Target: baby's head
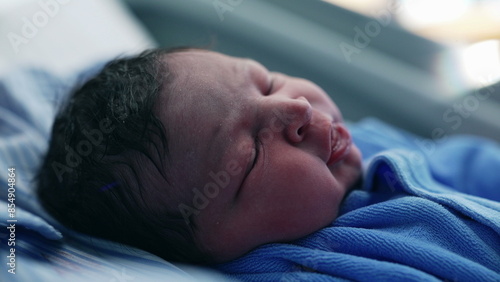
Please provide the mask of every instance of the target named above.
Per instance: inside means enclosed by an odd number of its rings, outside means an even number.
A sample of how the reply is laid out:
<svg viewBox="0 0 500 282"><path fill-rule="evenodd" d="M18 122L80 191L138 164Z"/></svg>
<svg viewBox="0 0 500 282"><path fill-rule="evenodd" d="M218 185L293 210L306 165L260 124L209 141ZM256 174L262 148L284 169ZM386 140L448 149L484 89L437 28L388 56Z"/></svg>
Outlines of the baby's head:
<svg viewBox="0 0 500 282"><path fill-rule="evenodd" d="M196 262L221 262L235 258L262 244L289 241L305 236L329 224L336 218L341 200L361 175L361 157L343 124L340 112L324 91L309 81L272 72L252 60L231 57L210 51L193 49L178 49L171 51L154 50L136 57L112 62L98 75L77 90L56 120L48 153L40 173L39 195L45 208L64 224L79 231L139 247L172 261Z"/></svg>

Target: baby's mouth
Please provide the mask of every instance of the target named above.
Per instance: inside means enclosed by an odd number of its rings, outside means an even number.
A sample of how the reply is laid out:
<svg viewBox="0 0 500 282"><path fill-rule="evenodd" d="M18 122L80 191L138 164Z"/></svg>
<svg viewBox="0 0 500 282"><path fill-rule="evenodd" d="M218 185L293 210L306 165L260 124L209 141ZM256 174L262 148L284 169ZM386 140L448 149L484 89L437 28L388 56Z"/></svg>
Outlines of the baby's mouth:
<svg viewBox="0 0 500 282"><path fill-rule="evenodd" d="M351 148L352 140L349 132L341 122L335 122L332 124L331 137L331 149L330 156L327 162L328 166L332 165L341 161L347 156Z"/></svg>

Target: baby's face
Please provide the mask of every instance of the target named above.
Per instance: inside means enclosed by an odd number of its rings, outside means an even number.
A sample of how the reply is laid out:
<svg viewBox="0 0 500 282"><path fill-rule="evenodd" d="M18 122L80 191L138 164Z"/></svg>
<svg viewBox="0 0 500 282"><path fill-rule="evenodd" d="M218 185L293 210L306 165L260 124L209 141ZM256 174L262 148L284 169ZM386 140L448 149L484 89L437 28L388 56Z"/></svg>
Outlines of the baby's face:
<svg viewBox="0 0 500 282"><path fill-rule="evenodd" d="M343 124L341 113L325 92L312 82L269 71L257 62L251 60L231 57L208 51L188 51L168 55L168 61L175 74L173 94L161 94L157 107L161 120L168 125L170 160L174 167L172 184L183 189L187 206L178 207L196 224L196 239L200 247L215 257L218 262L233 259L264 243L293 240L309 234L331 223L337 216L339 205L348 190L359 178L361 171L361 158L360 153Z"/></svg>

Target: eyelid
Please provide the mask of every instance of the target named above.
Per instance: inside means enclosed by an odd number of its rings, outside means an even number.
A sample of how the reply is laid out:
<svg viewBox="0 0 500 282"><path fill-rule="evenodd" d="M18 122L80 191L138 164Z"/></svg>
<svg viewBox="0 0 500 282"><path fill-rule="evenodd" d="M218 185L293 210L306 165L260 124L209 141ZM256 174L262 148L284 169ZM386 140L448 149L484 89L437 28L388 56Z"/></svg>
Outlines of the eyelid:
<svg viewBox="0 0 500 282"><path fill-rule="evenodd" d="M254 140L254 146L253 150L255 150L255 152L254 156L252 160L249 160L249 162L251 161L252 162L250 166L247 170L241 183L239 187L235 196L237 198L241 190L246 183L248 177L256 165L258 161L260 153L260 145L261 143L257 135L256 138Z"/></svg>
<svg viewBox="0 0 500 282"><path fill-rule="evenodd" d="M265 96L267 96L271 94L274 88L274 81L275 81L273 76L271 76L270 81L268 88L268 89L265 94Z"/></svg>
<svg viewBox="0 0 500 282"><path fill-rule="evenodd" d="M257 134L254 141L255 147L255 154L252 165L251 164L250 172L252 171L256 164L258 160L260 151L260 145L261 143L258 137L258 134Z"/></svg>

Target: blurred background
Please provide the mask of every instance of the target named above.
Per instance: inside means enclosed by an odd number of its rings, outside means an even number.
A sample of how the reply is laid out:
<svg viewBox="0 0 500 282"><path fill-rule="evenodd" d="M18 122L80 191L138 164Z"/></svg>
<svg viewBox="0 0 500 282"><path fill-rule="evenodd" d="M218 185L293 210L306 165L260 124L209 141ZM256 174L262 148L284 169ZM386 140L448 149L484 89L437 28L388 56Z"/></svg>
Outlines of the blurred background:
<svg viewBox="0 0 500 282"><path fill-rule="evenodd" d="M234 56L249 57L259 61L271 70L309 79L321 86L338 104L346 119L353 122L372 116L425 137L437 139L456 134L476 134L500 140L500 1L486 0L178 0L87 0L22 0L14 1L2 0L0 4L0 30L3 36L0 42L0 73L8 70L12 65L36 64L51 68L60 73L74 71L84 64L138 51L154 46L168 47L181 46L207 47Z"/></svg>

